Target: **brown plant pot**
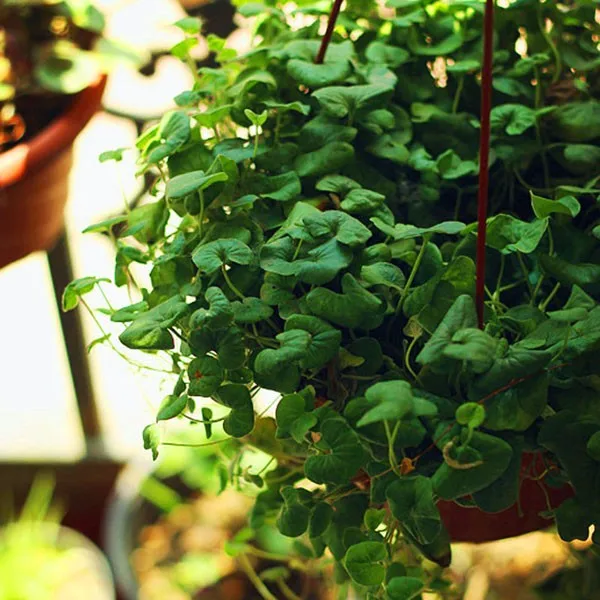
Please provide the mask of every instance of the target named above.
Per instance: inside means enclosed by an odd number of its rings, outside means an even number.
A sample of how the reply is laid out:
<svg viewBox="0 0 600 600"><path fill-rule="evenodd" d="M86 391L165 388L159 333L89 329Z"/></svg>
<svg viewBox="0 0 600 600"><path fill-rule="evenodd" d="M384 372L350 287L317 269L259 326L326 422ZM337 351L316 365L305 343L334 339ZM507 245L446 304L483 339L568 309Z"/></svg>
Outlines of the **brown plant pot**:
<svg viewBox="0 0 600 600"><path fill-rule="evenodd" d="M440 500L437 505L444 523L453 542L485 543L541 530L550 527L554 520L542 514L556 508L565 500L573 496L574 492L570 484L555 489L545 484L543 479L522 478L518 504L500 512L494 513L484 512L476 507L463 507L451 501ZM544 469L540 454L524 453L522 463L522 473L541 473Z"/></svg>
<svg viewBox="0 0 600 600"><path fill-rule="evenodd" d="M99 108L106 81L102 77L98 82L77 94L64 113L31 139L0 154L0 268L5 266L35 251L50 249L61 234L64 224L63 213L68 194L68 178L72 163L72 147L77 136Z"/></svg>

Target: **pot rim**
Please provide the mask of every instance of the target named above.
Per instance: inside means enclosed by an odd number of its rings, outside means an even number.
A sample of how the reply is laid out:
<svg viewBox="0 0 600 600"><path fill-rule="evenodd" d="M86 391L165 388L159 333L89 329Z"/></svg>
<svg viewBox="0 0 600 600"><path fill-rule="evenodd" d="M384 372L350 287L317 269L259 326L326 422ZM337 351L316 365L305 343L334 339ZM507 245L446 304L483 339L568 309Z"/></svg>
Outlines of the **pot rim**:
<svg viewBox="0 0 600 600"><path fill-rule="evenodd" d="M20 143L10 150L0 153L0 189L13 185L40 167L70 146L78 135L98 110L106 84L107 76L101 76L97 81L74 96L73 100L64 112L30 140Z"/></svg>

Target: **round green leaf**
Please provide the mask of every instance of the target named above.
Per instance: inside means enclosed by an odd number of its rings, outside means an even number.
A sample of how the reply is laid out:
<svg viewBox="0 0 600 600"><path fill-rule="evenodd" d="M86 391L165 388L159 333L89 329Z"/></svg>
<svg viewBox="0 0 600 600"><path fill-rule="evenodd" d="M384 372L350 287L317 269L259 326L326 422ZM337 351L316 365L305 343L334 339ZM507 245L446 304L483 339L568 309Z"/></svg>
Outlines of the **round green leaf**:
<svg viewBox="0 0 600 600"><path fill-rule="evenodd" d="M188 393L193 396L209 397L216 392L223 381L224 377L223 369L219 361L209 355L202 358L197 358L191 361L188 367L189 384Z"/></svg>
<svg viewBox="0 0 600 600"><path fill-rule="evenodd" d="M386 545L381 542L365 541L349 547L344 559L344 565L350 576L355 583L366 586L377 586L383 583L385 576L385 568L381 563L387 559L387 552Z"/></svg>

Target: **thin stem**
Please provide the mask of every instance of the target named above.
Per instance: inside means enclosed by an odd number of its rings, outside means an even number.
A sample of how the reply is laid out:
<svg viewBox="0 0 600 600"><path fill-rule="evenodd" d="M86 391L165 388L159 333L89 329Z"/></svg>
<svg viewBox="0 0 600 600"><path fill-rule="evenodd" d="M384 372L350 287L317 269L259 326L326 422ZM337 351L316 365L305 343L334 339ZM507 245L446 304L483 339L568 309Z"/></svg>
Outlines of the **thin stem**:
<svg viewBox="0 0 600 600"><path fill-rule="evenodd" d="M187 414L183 413L182 412L182 416L192 422L200 424L211 424L218 423L223 421L227 418L225 417L215 419L203 420L202 420L194 418Z"/></svg>
<svg viewBox="0 0 600 600"><path fill-rule="evenodd" d="M216 445L226 442L234 438L223 438L225 439L216 440L209 442L202 443L196 444L189 443L167 442L161 442L161 445L167 446L186 447L204 447Z"/></svg>
<svg viewBox="0 0 600 600"><path fill-rule="evenodd" d="M138 363L132 360L120 351L118 349L114 344L96 316L94 312L84 299L80 297L80 302L85 308L102 334L106 339L112 350L117 353L117 355L131 365L139 369L143 369L161 373L168 373L172 372L165 369L159 369Z"/></svg>
<svg viewBox="0 0 600 600"><path fill-rule="evenodd" d="M201 79L196 63L192 57L187 53L185 60L186 64L192 72L193 77L196 84L200 83Z"/></svg>
<svg viewBox="0 0 600 600"><path fill-rule="evenodd" d="M264 583L260 578L252 566L248 558L245 554L240 554L238 557L239 564L246 574L259 594L261 595L264 600L278 600L268 589Z"/></svg>
<svg viewBox="0 0 600 600"><path fill-rule="evenodd" d="M301 596L296 595L282 578L278 578L276 582L281 592L286 599L287 600L302 600Z"/></svg>
<svg viewBox="0 0 600 600"><path fill-rule="evenodd" d="M530 304L533 305L538 294L540 290L545 278L545 274L541 274L539 278L533 291L531 298Z"/></svg>
<svg viewBox="0 0 600 600"><path fill-rule="evenodd" d="M477 216L478 226L476 262L476 304L479 328L483 329L484 325L486 241L489 175L490 125L492 86L493 45L494 11L494 0L486 0L484 19L483 54L483 59L481 89L481 119L479 161L478 215Z"/></svg>
<svg viewBox="0 0 600 600"><path fill-rule="evenodd" d="M226 283L235 295L243 301L245 298L244 294L236 287L229 277L225 265L222 265L221 270Z"/></svg>
<svg viewBox="0 0 600 600"><path fill-rule="evenodd" d="M303 565L293 557L287 555L279 554L268 552L250 545L248 545L246 551L248 553L260 558L267 560L278 562L286 563L286 564L291 562L294 563L293 570L299 570L304 571Z"/></svg>
<svg viewBox="0 0 600 600"><path fill-rule="evenodd" d="M516 256L522 271L525 278L525 281L529 291L530 297L533 297L533 289L530 282L529 277L529 271L526 266L523 258L520 252L516 252Z"/></svg>
<svg viewBox="0 0 600 600"><path fill-rule="evenodd" d="M550 303L556 295L561 287L561 283L557 282L552 290L546 299L539 305L539 309L543 312L545 311Z"/></svg>
<svg viewBox="0 0 600 600"><path fill-rule="evenodd" d="M199 190L200 207L200 211L198 217L198 233L200 238L202 238L203 232L204 211L205 207L204 196L203 190Z"/></svg>
<svg viewBox="0 0 600 600"><path fill-rule="evenodd" d="M404 362L407 369L416 381L418 381L418 376L410 364L410 356L413 349L418 339L418 336L415 336L411 341L405 353L404 358Z"/></svg>
<svg viewBox="0 0 600 600"><path fill-rule="evenodd" d="M325 56L328 46L331 41L332 36L341 7L343 0L335 0L328 20L327 28L322 40L315 62L317 64L321 64L324 62Z"/></svg>
<svg viewBox="0 0 600 600"><path fill-rule="evenodd" d="M399 429L400 422L396 423L393 431L390 430L389 422L386 420L384 420L384 426L388 443L388 458L390 466L395 473L400 476L400 473L397 466L398 462L395 452L394 445Z"/></svg>
<svg viewBox="0 0 600 600"><path fill-rule="evenodd" d="M397 316L400 312L404 301L413 283L425 254L426 247L429 242L430 235L423 235L423 242L412 268L397 305L396 310L396 314Z"/></svg>
<svg viewBox="0 0 600 600"><path fill-rule="evenodd" d="M457 113L464 85L465 76L461 75L458 80L456 91L454 96L452 108L452 113L455 114Z"/></svg>
<svg viewBox="0 0 600 600"><path fill-rule="evenodd" d="M552 78L552 84L556 83L559 79L562 71L562 59L557 47L554 43L550 34L546 29L542 12L542 6L541 2L538 6L538 24L541 34L548 45L554 57L555 65L555 71Z"/></svg>

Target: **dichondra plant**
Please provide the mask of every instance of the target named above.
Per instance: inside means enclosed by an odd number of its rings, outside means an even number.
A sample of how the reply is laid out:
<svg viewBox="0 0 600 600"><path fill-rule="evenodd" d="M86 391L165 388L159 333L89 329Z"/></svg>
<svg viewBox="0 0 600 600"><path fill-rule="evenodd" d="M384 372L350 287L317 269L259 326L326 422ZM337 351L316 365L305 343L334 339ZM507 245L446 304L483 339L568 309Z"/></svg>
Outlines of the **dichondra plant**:
<svg viewBox="0 0 600 600"><path fill-rule="evenodd" d="M366 598L408 599L444 587L434 566L449 564L451 541L437 506L439 499L491 513L516 505L523 478L536 479L544 489L572 485L575 495L560 506L549 506L564 540L587 539L590 525L599 523L600 429L597 350L600 345L600 246L598 240L599 114L596 4L592 0L562 4L524 0L497 7L494 58L494 86L484 329L478 327L474 295L482 4L390 0L391 14L380 15L370 2L350 2L340 17L323 63L315 65L322 14L313 6L296 9L306 24L292 30L288 15L275 4L242 4L242 14L255 16L256 45L241 56L216 37L208 41L221 67L196 71L194 88L176 97L178 107L138 139L140 170L156 172L153 201L87 229L110 234L116 246L115 284L142 292L135 304L101 311L125 326L118 341L131 350L169 355L176 383L144 433L144 444L156 455L170 437L163 422L177 417L205 427L195 429L200 445L221 425L224 439L238 438L240 454L257 448L274 458L260 475L233 467L227 471L230 484L257 488L250 526L273 521L283 534L301 539L298 550L309 564L333 556L338 582L348 581ZM84 295L103 280L84 277L65 289L64 308L73 309ZM183 20L184 41L174 49L184 61L200 30L197 21ZM262 389L280 393L273 418L257 407ZM146 265L150 280L143 284L133 275L139 265ZM104 153L102 160L120 160L123 149ZM522 470L524 453L538 457Z"/></svg>

